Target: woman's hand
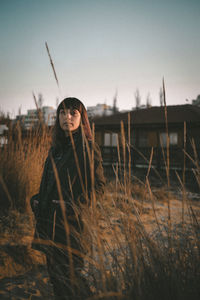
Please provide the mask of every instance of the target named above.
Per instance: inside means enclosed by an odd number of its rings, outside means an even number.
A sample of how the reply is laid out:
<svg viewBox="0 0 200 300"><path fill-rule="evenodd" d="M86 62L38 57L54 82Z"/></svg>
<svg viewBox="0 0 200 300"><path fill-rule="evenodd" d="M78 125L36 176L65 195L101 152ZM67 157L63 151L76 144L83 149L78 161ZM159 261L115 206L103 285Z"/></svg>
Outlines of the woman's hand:
<svg viewBox="0 0 200 300"><path fill-rule="evenodd" d="M32 196L30 200L30 203L32 210L34 213L35 214L38 208L39 201L38 200L38 196L40 195L37 194L33 196Z"/></svg>
<svg viewBox="0 0 200 300"><path fill-rule="evenodd" d="M37 200L33 200L33 208L34 210L37 209L39 201Z"/></svg>

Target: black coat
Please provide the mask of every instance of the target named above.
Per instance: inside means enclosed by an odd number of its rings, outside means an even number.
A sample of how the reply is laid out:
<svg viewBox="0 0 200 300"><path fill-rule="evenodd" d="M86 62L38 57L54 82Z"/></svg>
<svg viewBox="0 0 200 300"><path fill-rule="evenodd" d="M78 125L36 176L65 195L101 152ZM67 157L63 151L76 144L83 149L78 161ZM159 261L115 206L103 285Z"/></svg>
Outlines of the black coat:
<svg viewBox="0 0 200 300"><path fill-rule="evenodd" d="M103 193L105 183L105 179L103 173L101 153L96 143L92 146L92 142L83 142L82 136L79 132L73 135L74 143L74 148L72 145L70 137L66 138L66 143L63 148L58 150L53 147L50 149L49 154L45 162L39 193L39 194L32 197L32 201L37 198L39 202L36 210L34 210L36 218L36 223L35 238L32 245L36 250L46 251L47 247L41 244L45 241L52 241L56 243L67 244L65 228L63 222L63 212L59 201L62 199L64 201L65 215L69 224L74 226L79 232L82 228L82 223L80 217L77 218L76 209L81 203L86 203L90 206L92 189L93 187L97 197Z"/></svg>

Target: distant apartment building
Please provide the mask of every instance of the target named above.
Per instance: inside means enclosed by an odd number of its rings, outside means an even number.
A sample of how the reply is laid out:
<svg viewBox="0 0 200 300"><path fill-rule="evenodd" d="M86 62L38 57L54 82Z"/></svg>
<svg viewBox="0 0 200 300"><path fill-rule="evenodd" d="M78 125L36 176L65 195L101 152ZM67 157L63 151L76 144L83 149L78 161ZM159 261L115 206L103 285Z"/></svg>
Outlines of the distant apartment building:
<svg viewBox="0 0 200 300"><path fill-rule="evenodd" d="M200 106L200 95L199 95L195 98L197 99L192 100L192 104L195 105Z"/></svg>
<svg viewBox="0 0 200 300"><path fill-rule="evenodd" d="M8 141L7 136L8 128L6 124L0 124L0 147L2 147L7 144Z"/></svg>
<svg viewBox="0 0 200 300"><path fill-rule="evenodd" d="M54 107L45 106L43 107L42 108L42 114L45 124L48 124L46 125L51 126L55 124L56 116L56 109L52 108Z"/></svg>
<svg viewBox="0 0 200 300"><path fill-rule="evenodd" d="M17 115L16 117L16 121L20 121L20 122L25 129L29 129L35 127L38 123L40 119L41 118L44 123L48 126L53 126L55 122L56 116L56 109L52 108L54 107L46 106L45 106L40 109L41 110L33 109L29 109L27 112L27 114L21 115Z"/></svg>
<svg viewBox="0 0 200 300"><path fill-rule="evenodd" d="M108 116L113 114L113 110L111 106L104 104L98 104L95 106L91 106L87 107L87 111L89 119L90 118L92 118L96 116Z"/></svg>

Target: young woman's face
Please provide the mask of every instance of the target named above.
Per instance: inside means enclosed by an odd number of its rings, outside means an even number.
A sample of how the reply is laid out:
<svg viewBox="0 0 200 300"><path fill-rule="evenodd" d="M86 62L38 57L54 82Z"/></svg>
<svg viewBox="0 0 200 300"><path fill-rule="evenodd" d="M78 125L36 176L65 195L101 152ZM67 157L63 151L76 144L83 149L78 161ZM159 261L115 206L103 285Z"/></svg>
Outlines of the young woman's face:
<svg viewBox="0 0 200 300"><path fill-rule="evenodd" d="M81 115L79 111L76 109L70 108L72 109L61 109L59 113L59 121L61 129L65 131L65 133L69 132L69 131L73 132L74 131L79 127L81 119Z"/></svg>

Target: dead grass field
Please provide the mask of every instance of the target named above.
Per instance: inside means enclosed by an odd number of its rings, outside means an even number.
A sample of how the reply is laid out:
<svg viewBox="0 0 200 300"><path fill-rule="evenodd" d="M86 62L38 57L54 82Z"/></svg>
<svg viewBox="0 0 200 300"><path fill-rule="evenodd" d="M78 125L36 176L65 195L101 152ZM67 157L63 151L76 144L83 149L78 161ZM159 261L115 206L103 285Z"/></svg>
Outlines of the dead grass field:
<svg viewBox="0 0 200 300"><path fill-rule="evenodd" d="M155 188L149 184L149 174L151 167L151 160L143 182L135 180L131 175L130 160L120 180L116 169L113 181L108 178L105 194L101 199L91 199L94 204L90 209L82 207L81 212L85 226L84 234L79 237L84 249L85 266L83 273L89 284L94 295L89 299L161 300L183 300L200 298L200 247L199 243L200 225L200 199L192 200L185 186L184 177L179 179L179 187L171 189L168 167L170 163L166 163L166 169L167 185ZM50 143L49 134L44 127L35 135L30 134L25 141L22 138L18 127L17 140L10 139L5 149L0 149L0 189L1 193L0 234L0 299L53 299L52 288L48 279L44 256L30 247L34 229L34 218L30 208L29 200L32 195L38 192L44 161L47 155ZM200 174L199 162L194 158L194 173L199 184ZM122 129L122 144L124 151L121 156L125 158L125 136ZM119 169L124 165L119 163Z"/></svg>
<svg viewBox="0 0 200 300"><path fill-rule="evenodd" d="M99 299L137 299L131 289L134 279L134 273L142 275L146 271L143 266L137 271L132 269L136 264L138 269L142 259L138 251L142 251L152 272L155 272L155 262L150 259L148 251L152 248L158 255L156 264L165 264L162 259L171 252L175 256L177 265L188 259L188 251L192 252L189 263L193 262L199 266L198 240L200 213L200 202L186 198L183 207L183 199L162 188L151 192L156 196L153 202L150 195L144 192L143 187L137 184L132 184L132 193L138 197L129 199L122 193L113 192L113 183L109 183L104 199L98 200L95 219L88 210L83 211L83 218L85 218L85 233L81 240L87 249L84 274L88 281L95 296L99 295ZM21 213L16 210L11 210L8 217L2 216L0 220L0 230L1 234L0 247L0 293L1 299L53 299L52 287L49 281L45 263L45 257L37 251L30 248L34 230L34 218L31 212ZM171 251L169 247L169 202L168 195L170 199L170 220L171 224L170 235ZM88 263L87 255L92 259L93 263ZM197 292L193 299L198 296L198 287L196 286ZM185 255L184 259L178 255ZM190 271L185 264L186 271ZM196 278L196 285L200 279ZM133 248L137 246L139 249ZM194 277L190 275L190 279Z"/></svg>

